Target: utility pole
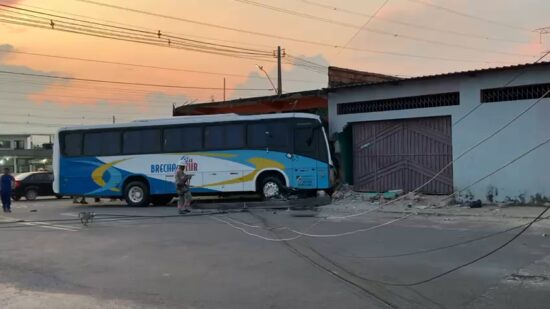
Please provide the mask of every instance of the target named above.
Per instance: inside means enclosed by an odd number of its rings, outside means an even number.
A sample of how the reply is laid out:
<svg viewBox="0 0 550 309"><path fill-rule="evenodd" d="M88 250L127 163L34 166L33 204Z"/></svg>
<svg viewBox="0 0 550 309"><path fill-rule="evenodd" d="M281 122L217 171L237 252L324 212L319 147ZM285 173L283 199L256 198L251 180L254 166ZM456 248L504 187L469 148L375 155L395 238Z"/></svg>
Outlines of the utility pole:
<svg viewBox="0 0 550 309"><path fill-rule="evenodd" d="M539 42L540 44L544 43L542 41L543 35L550 34L550 27L542 27L544 28L539 28L534 30L534 32L538 32L539 34Z"/></svg>
<svg viewBox="0 0 550 309"><path fill-rule="evenodd" d="M116 122L115 115L113 115L112 118L112 123L115 124Z"/></svg>
<svg viewBox="0 0 550 309"><path fill-rule="evenodd" d="M224 76L223 83L223 102L227 101L226 100L226 79Z"/></svg>
<svg viewBox="0 0 550 309"><path fill-rule="evenodd" d="M281 59L282 57L281 52L281 48L279 45L277 48L277 56L278 74L278 82L277 93L279 96L282 95L282 76Z"/></svg>

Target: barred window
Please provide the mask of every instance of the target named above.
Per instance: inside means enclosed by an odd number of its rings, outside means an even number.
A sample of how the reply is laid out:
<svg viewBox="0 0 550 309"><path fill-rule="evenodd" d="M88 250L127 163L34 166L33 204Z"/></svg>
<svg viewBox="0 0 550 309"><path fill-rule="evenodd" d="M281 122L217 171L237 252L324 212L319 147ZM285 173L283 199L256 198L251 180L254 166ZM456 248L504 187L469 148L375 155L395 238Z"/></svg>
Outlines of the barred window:
<svg viewBox="0 0 550 309"><path fill-rule="evenodd" d="M355 102L338 104L337 107L337 114L345 114L364 113L411 109L424 108L460 105L460 97L459 92L451 92L449 93L445 93L426 95L396 98Z"/></svg>
<svg viewBox="0 0 550 309"><path fill-rule="evenodd" d="M488 103L508 101L526 100L533 99L538 99L546 94L546 97L550 97L547 93L550 89L550 82L545 84L535 84L519 86L485 89L481 89L481 103Z"/></svg>

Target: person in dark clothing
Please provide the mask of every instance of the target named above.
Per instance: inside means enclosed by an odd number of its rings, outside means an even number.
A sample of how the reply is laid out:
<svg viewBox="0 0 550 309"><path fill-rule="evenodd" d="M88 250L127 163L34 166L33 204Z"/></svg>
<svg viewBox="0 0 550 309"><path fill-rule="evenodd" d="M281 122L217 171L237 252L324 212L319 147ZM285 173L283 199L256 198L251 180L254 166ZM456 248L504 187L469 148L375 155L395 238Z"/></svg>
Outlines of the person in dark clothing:
<svg viewBox="0 0 550 309"><path fill-rule="evenodd" d="M1 199L3 207L3 211L10 213L11 211L11 199L12 191L15 186L15 181L14 177L10 175L10 172L9 168L4 168L4 172L0 179L0 191Z"/></svg>

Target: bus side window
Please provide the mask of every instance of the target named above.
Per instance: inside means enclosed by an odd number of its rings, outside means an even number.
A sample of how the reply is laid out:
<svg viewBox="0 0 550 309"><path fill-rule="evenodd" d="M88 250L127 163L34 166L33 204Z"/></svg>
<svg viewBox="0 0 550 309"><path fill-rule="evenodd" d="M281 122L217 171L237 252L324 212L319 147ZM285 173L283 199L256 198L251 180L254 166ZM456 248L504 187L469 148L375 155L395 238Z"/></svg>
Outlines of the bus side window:
<svg viewBox="0 0 550 309"><path fill-rule="evenodd" d="M179 128L172 128L164 129L164 152L190 151L196 151L202 149L202 127L181 127Z"/></svg>
<svg viewBox="0 0 550 309"><path fill-rule="evenodd" d="M267 127L265 123L257 123L255 124L249 124L247 128L247 144L249 148L254 149L263 149L267 148L267 140L269 132L267 131Z"/></svg>
<svg viewBox="0 0 550 309"><path fill-rule="evenodd" d="M289 141L290 137L289 126L287 122L270 122L266 123L256 123L248 125L248 147L252 149L267 149L275 151L290 152Z"/></svg>
<svg viewBox="0 0 550 309"><path fill-rule="evenodd" d="M289 137L290 137L289 126L287 122L273 122L267 124L268 138L267 142L269 148L276 151L286 152L290 152Z"/></svg>
<svg viewBox="0 0 550 309"><path fill-rule="evenodd" d="M84 155L91 156L106 156L119 155L121 151L120 146L121 135L119 131L111 131L113 132L108 132L86 133L84 136Z"/></svg>
<svg viewBox="0 0 550 309"><path fill-rule="evenodd" d="M160 152L161 147L160 136L160 129L146 129L142 130L135 130L127 131L123 133L123 154L137 154L152 153L156 153Z"/></svg>
<svg viewBox="0 0 550 309"><path fill-rule="evenodd" d="M204 131L205 139L205 148L208 149L213 150L217 149L219 150L224 149L224 126L206 126Z"/></svg>
<svg viewBox="0 0 550 309"><path fill-rule="evenodd" d="M231 124L225 125L224 132L224 149L242 149L245 145L245 134L244 130L245 126L242 124Z"/></svg>

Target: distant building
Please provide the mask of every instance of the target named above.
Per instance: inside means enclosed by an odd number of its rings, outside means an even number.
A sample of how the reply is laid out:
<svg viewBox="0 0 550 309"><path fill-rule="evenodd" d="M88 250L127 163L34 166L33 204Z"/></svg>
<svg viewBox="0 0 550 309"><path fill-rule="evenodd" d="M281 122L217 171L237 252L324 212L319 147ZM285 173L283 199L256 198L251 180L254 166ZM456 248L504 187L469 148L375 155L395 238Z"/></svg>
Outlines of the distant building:
<svg viewBox="0 0 550 309"><path fill-rule="evenodd" d="M39 170L41 169L51 170L52 154L51 144L49 143L38 145L33 144L33 136L26 134L14 135L0 135L0 170L7 166L14 173L20 173Z"/></svg>
<svg viewBox="0 0 550 309"><path fill-rule="evenodd" d="M469 149L519 115L550 90L550 63L537 63L383 81L342 85L328 89L329 129L332 139L338 140L336 150L340 154L346 180L353 183L355 190L382 192L393 189L414 190L424 184L450 163L449 167L434 180L422 188L421 192L446 195L461 189L459 200L505 201L523 203L550 203L550 144L545 145L497 173L474 183L550 137L550 98L546 98L499 133L471 151Z"/></svg>

